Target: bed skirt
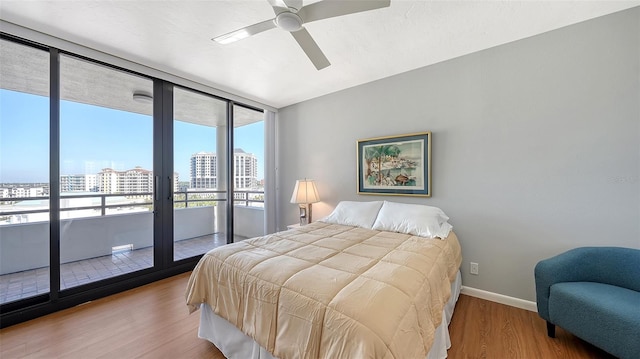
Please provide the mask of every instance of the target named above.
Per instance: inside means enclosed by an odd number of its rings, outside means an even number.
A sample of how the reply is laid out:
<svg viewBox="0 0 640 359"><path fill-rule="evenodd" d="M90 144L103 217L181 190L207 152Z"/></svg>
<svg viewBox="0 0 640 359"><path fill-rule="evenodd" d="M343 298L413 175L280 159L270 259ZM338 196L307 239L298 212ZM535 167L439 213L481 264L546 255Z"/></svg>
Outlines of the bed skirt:
<svg viewBox="0 0 640 359"><path fill-rule="evenodd" d="M206 303L202 303L200 310L201 314L198 336L211 342L221 351L226 358L233 359L275 359L271 354L259 345L250 337L246 335L233 325L224 319L216 315ZM461 285L461 275L458 270L455 280L452 284L451 291L451 296L443 310L443 322L436 329L433 344L428 354L426 359L443 359L447 357L447 350L451 345L448 329L460 291Z"/></svg>

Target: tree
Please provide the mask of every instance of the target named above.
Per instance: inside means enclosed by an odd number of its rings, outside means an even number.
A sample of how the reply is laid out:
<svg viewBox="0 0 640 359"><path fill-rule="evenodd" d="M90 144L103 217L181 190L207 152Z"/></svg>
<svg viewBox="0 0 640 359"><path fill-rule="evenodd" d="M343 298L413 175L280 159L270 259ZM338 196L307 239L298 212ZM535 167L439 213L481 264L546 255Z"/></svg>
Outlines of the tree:
<svg viewBox="0 0 640 359"><path fill-rule="evenodd" d="M396 144L387 145L373 146L365 148L365 160L367 164L367 172L366 177L368 178L372 172L371 165L375 160L378 165L378 183L382 183L382 161L384 157L388 156L393 157L397 157L401 152L400 148Z"/></svg>

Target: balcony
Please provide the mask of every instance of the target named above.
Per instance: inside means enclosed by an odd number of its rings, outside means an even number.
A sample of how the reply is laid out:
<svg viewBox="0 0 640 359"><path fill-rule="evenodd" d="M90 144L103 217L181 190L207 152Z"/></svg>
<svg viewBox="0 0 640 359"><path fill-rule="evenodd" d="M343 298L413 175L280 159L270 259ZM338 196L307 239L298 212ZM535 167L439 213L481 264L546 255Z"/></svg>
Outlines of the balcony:
<svg viewBox="0 0 640 359"><path fill-rule="evenodd" d="M153 213L149 202L145 198L146 194L111 195L95 193L91 194L64 196L61 200L61 244L61 289L67 288L135 271L153 266ZM42 220L28 223L12 223L0 225L0 303L5 303L49 291L49 246L48 197L31 197L18 200L40 201L35 203L48 209L37 208L0 212L0 218L9 216L26 219L25 215ZM216 225L216 205L225 200L215 198L220 192L208 191L204 195L191 192L176 192L174 203L174 258L178 260L201 254L213 248L226 244L226 235ZM237 198L234 203L234 241L264 234L264 217L263 200L250 197L261 196L262 191L236 192ZM127 198L129 202L125 204L121 198ZM75 198L82 201L69 201Z"/></svg>

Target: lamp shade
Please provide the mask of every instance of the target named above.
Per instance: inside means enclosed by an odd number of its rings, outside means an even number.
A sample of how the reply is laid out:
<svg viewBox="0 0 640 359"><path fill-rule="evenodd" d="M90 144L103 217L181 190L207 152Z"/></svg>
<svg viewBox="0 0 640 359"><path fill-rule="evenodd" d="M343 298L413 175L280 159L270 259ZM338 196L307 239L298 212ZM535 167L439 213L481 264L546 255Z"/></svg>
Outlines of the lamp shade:
<svg viewBox="0 0 640 359"><path fill-rule="evenodd" d="M291 198L291 203L301 204L305 204L319 202L320 200L316 186L314 181L305 179L303 180L297 180L294 189L293 194Z"/></svg>

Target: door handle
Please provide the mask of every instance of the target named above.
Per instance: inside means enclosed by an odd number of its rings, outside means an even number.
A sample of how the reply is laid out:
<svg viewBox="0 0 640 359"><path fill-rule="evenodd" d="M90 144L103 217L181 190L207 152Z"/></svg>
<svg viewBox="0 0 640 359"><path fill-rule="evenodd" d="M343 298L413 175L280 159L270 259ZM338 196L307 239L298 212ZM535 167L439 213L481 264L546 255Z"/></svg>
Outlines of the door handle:
<svg viewBox="0 0 640 359"><path fill-rule="evenodd" d="M159 176L155 176L154 191L154 200L157 201L159 200Z"/></svg>

